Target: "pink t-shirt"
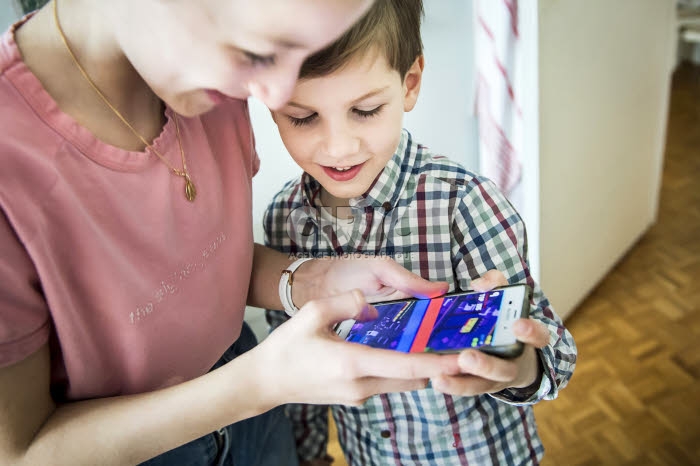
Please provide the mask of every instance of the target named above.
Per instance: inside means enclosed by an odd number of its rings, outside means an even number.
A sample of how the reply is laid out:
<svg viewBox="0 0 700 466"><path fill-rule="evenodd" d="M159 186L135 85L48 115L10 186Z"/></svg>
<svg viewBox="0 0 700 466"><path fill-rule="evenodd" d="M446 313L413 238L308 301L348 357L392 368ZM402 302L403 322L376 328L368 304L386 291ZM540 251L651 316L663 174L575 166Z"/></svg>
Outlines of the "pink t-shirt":
<svg viewBox="0 0 700 466"><path fill-rule="evenodd" d="M258 167L246 102L230 100L199 118L178 117L187 164L199 194L193 204L185 199L183 179L174 175L151 151L131 152L106 145L62 111L23 62L14 40L14 26L0 40L0 366L15 364L49 342L52 357L51 390L60 401L143 392L191 379L205 373L239 336L250 277L253 251L251 181ZM182 166L172 111L166 109L167 123L153 145L176 167Z"/></svg>

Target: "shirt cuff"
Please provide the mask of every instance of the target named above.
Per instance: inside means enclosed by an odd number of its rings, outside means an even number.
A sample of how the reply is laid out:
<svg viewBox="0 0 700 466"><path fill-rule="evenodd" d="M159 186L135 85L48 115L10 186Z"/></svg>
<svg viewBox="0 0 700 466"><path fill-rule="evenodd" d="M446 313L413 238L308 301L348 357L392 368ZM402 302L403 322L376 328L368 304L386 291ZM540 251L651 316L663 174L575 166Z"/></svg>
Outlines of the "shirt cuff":
<svg viewBox="0 0 700 466"><path fill-rule="evenodd" d="M517 388L508 388L490 395L495 398L513 405L526 405L533 404L543 399L550 393L552 386L548 373L544 368L546 368L544 357L541 351L537 350L540 364L540 374L537 380L527 387Z"/></svg>

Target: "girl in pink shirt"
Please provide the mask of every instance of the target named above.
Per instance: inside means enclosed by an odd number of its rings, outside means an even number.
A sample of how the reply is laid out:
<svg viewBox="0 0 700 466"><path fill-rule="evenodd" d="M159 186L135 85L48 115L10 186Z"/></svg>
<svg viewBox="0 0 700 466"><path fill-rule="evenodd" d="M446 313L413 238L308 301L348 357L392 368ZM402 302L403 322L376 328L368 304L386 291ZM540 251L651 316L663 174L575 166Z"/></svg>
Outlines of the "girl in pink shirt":
<svg viewBox="0 0 700 466"><path fill-rule="evenodd" d="M0 401L0 457L10 464L135 464L151 459L151 464L295 464L284 421L275 407L289 402L354 404L376 393L415 389L434 376L452 393L468 390L468 379L457 376L462 372L479 373L453 356L399 354L343 343L329 330L336 321L375 314L366 301L445 292L446 285L427 283L388 260L313 260L294 271L292 302L303 310L257 347L242 319L245 303L262 308L282 309L276 286L292 259L253 243L251 220L251 178L259 168L245 100L251 94L275 110L287 101L304 57L330 42L364 13L373 0L123 0L117 1L55 0L10 28L0 39ZM487 277L482 286L498 285L500 278Z"/></svg>

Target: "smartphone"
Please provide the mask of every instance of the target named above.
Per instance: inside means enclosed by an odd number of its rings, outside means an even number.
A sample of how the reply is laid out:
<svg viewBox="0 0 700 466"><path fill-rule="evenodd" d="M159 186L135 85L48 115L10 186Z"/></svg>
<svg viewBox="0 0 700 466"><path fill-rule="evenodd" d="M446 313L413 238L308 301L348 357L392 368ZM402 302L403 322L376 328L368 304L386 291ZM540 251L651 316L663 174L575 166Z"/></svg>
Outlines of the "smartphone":
<svg viewBox="0 0 700 466"><path fill-rule="evenodd" d="M477 348L487 353L507 358L517 357L523 352L523 344L516 340L511 330L512 325L518 318L526 318L529 313L529 287L525 285L512 285L485 292L457 292L430 299L408 299L374 303L379 315L373 321L359 322L350 319L336 325L336 333L347 341L364 344L372 347L388 349L409 353L421 352L454 353L469 348Z"/></svg>

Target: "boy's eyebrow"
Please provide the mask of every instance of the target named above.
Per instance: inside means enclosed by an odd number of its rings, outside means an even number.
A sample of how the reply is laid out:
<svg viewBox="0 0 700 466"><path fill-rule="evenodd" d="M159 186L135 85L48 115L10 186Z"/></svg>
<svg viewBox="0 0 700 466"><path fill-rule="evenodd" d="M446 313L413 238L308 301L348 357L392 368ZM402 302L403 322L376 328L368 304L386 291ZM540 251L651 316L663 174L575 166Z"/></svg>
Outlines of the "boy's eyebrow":
<svg viewBox="0 0 700 466"><path fill-rule="evenodd" d="M381 93L390 87L388 86L384 86L386 87L379 88L371 91L352 101L351 104L354 104L373 96Z"/></svg>
<svg viewBox="0 0 700 466"><path fill-rule="evenodd" d="M375 89L369 92L350 102L350 105L353 105L375 95L380 94L390 87L386 86L381 88ZM310 110L310 108L301 104L297 103L293 101L288 101L287 106L299 108L305 110Z"/></svg>

